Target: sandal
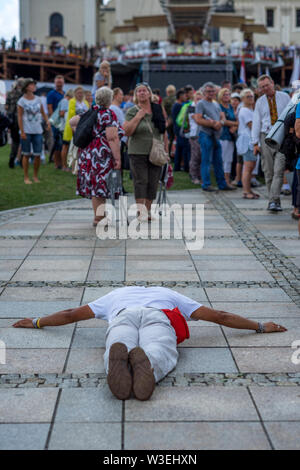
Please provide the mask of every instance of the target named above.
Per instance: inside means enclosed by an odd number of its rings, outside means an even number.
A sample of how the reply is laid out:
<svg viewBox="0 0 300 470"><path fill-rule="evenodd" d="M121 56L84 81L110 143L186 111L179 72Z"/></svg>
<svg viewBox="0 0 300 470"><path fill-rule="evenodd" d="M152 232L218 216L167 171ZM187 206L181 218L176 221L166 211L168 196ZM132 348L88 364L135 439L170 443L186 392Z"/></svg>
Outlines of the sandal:
<svg viewBox="0 0 300 470"><path fill-rule="evenodd" d="M243 198L246 199L252 200L257 199L254 195L253 193L243 193Z"/></svg>
<svg viewBox="0 0 300 470"><path fill-rule="evenodd" d="M252 191L251 190L251 194L255 197L253 198L258 199L260 198L260 195L259 194Z"/></svg>

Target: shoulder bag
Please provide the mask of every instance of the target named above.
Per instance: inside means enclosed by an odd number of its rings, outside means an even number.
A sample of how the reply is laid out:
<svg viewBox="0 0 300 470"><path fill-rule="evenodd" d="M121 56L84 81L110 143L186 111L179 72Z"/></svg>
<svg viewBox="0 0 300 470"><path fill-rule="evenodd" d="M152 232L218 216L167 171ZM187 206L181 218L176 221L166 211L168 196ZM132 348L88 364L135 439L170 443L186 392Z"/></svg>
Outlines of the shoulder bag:
<svg viewBox="0 0 300 470"><path fill-rule="evenodd" d="M148 121L146 121L153 138L152 146L149 157L150 162L154 165L162 167L163 166L169 161L169 156L167 152L165 152L164 145L163 141L158 139L154 137L152 128Z"/></svg>

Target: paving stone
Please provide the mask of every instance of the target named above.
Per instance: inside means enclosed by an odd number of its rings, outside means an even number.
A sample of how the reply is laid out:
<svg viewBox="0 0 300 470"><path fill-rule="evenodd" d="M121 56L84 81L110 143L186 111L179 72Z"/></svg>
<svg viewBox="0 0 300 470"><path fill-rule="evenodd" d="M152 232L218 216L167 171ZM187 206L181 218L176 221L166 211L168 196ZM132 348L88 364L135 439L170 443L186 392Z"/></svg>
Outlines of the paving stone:
<svg viewBox="0 0 300 470"><path fill-rule="evenodd" d="M76 305L76 301L64 301L58 302L52 301L48 302L30 301L25 301L21 302L0 300L0 318L35 318L39 316L41 317L55 313L60 311L78 307L78 302Z"/></svg>
<svg viewBox="0 0 300 470"><path fill-rule="evenodd" d="M250 390L256 405L263 420L266 421L300 421L300 395L298 387L272 387L272 389L256 387L257 386L251 386Z"/></svg>
<svg viewBox="0 0 300 470"><path fill-rule="evenodd" d="M50 373L58 373L62 372L67 355L68 349L6 349L6 364L4 365L0 364L0 374L13 373L32 373L30 374L38 373L42 373L46 371Z"/></svg>
<svg viewBox="0 0 300 470"><path fill-rule="evenodd" d="M65 349L69 348L74 328L73 326L66 328L52 327L41 329L43 330L12 328L0 328L0 339L5 342L7 348L12 349L52 349Z"/></svg>
<svg viewBox="0 0 300 470"><path fill-rule="evenodd" d="M10 301L17 301L21 302L26 301L33 301L33 299L37 299L39 301L54 301L58 302L63 301L71 301L75 303L80 301L83 293L83 288L66 288L60 287L56 288L50 287L35 288L25 287L10 287L5 289L1 296L1 300Z"/></svg>
<svg viewBox="0 0 300 470"><path fill-rule="evenodd" d="M68 360L67 367L67 372L78 373L84 373L88 371L92 373L105 373L103 357L105 350L104 348L86 348L76 349L72 346Z"/></svg>
<svg viewBox="0 0 300 470"><path fill-rule="evenodd" d="M45 446L50 426L50 423L46 424L47 423L42 424L0 424L0 450L26 450L24 451L33 450L43 450Z"/></svg>
<svg viewBox="0 0 300 470"><path fill-rule="evenodd" d="M186 348L197 347L195 348L204 347L226 347L227 345L226 341L219 326L202 326L194 325L193 322L189 322L190 339L185 341L178 346L181 348Z"/></svg>
<svg viewBox="0 0 300 470"><path fill-rule="evenodd" d="M196 348L180 348L179 359L176 368L176 374L188 373L219 372L237 372L237 370L230 352L228 348L205 348L200 347Z"/></svg>
<svg viewBox="0 0 300 470"><path fill-rule="evenodd" d="M266 317L273 318L276 323L278 318L292 317L299 318L300 314L300 308L292 302L257 302L253 303L245 302L223 302L212 302L212 307L216 309L220 309L228 312L237 314L243 316L255 318L261 318Z"/></svg>
<svg viewBox="0 0 300 470"><path fill-rule="evenodd" d="M249 288L239 289L234 288L230 289L211 288L207 288L206 292L210 301L215 302L235 302L233 301L242 302L266 302L270 301L275 302L288 302L291 300L283 290L279 288L267 289L262 288L250 289Z"/></svg>
<svg viewBox="0 0 300 470"><path fill-rule="evenodd" d="M87 274L87 267L86 270L81 271L51 270L43 271L45 270L29 270L21 269L16 273L12 279L14 281L38 281L42 278L44 282L47 281L85 281Z"/></svg>
<svg viewBox="0 0 300 470"><path fill-rule="evenodd" d="M249 270L245 271L234 271L232 270L226 271L224 267L222 270L210 271L197 270L201 280L206 281L258 281L256 282L264 281L268 282L269 281L273 281L273 277L266 271L261 270L259 271L253 271Z"/></svg>
<svg viewBox="0 0 300 470"><path fill-rule="evenodd" d="M62 392L57 410L56 419L55 423L71 423L75 422L80 423L94 423L117 422L121 423L122 417L122 401L116 399L111 393L107 385L106 387L93 389L89 388L83 389L78 388L74 389L64 389Z"/></svg>
<svg viewBox="0 0 300 470"><path fill-rule="evenodd" d="M265 422L266 429L275 449L278 450L300 450L300 443L299 439L300 431L300 422Z"/></svg>
<svg viewBox="0 0 300 470"><path fill-rule="evenodd" d="M55 404L57 399L58 389L21 389L23 390L15 389L11 390L0 390L0 405L1 409L0 416L0 423L50 423L52 419ZM35 405L39 403L38 407Z"/></svg>
<svg viewBox="0 0 300 470"><path fill-rule="evenodd" d="M224 332L230 346L235 347L291 347L292 342L300 339L300 328L299 324L295 327L283 333L278 333L266 334L260 335L255 332L244 330L233 330L229 328L223 327ZM284 326L287 327L287 322L283 322Z"/></svg>
<svg viewBox="0 0 300 470"><path fill-rule="evenodd" d="M105 338L107 327L103 328L82 328L76 330L72 345L72 348L78 349L83 348L105 348Z"/></svg>
<svg viewBox="0 0 300 470"><path fill-rule="evenodd" d="M49 448L51 450L121 450L121 423L109 423L109 425L102 423L55 423L52 432Z"/></svg>
<svg viewBox="0 0 300 470"><path fill-rule="evenodd" d="M299 370L299 366L292 363L291 359L294 349L283 347L278 348L274 347L237 348L231 347L231 351L238 366L241 372L264 372L262 373L296 372Z"/></svg>
<svg viewBox="0 0 300 470"><path fill-rule="evenodd" d="M154 392L150 400L146 402L140 402L137 400L129 400L125 402L125 421L128 422L134 421L139 422L147 421L152 422L161 421L176 422L185 421L258 421L258 417L253 404L246 389L236 388L224 388L211 386L210 388L172 387L167 389L164 387L157 387Z"/></svg>
<svg viewBox="0 0 300 470"><path fill-rule="evenodd" d="M194 423L188 422L184 423L180 422L164 423L160 422L150 423L125 423L125 441L124 450L141 450L145 449L145 442L148 450L238 450L269 450L270 446L260 423L248 423L200 422Z"/></svg>

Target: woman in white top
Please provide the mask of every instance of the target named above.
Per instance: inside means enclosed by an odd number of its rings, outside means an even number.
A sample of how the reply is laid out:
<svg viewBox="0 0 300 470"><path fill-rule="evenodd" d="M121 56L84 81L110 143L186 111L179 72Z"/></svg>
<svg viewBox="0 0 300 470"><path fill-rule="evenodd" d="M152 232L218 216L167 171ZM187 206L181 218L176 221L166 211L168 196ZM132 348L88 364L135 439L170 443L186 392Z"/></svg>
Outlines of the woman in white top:
<svg viewBox="0 0 300 470"><path fill-rule="evenodd" d="M33 149L34 163L34 172L33 179L35 183L39 183L38 174L40 163L40 156L42 151L43 141L42 117L45 121L47 130L50 130L50 124L47 116L44 110L42 102L40 98L34 94L36 90L36 82L31 77L25 80L22 90L23 95L19 100L17 104L18 114L18 121L21 137L22 165L24 172L24 184L32 184L32 181L28 177L29 159Z"/></svg>
<svg viewBox="0 0 300 470"><path fill-rule="evenodd" d="M255 167L257 158L253 152L253 146L251 142L251 132L254 113L254 94L251 89L244 89L240 95L242 100L243 105L240 110L239 115L239 125L238 130L239 140L244 142L243 143L242 147L244 147L240 153L243 157L244 165L242 177L243 191L243 197L246 199L256 199L260 196L251 190L251 181L252 173Z"/></svg>

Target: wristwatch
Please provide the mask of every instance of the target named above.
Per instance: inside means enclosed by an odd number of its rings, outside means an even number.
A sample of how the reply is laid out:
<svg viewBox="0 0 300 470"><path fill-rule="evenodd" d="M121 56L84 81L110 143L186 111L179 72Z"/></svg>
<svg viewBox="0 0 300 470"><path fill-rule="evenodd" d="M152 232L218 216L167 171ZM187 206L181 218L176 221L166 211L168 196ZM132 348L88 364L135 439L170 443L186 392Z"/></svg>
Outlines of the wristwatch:
<svg viewBox="0 0 300 470"><path fill-rule="evenodd" d="M256 333L260 334L265 333L265 329L263 324L258 322L258 330L257 328Z"/></svg>

